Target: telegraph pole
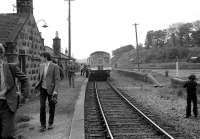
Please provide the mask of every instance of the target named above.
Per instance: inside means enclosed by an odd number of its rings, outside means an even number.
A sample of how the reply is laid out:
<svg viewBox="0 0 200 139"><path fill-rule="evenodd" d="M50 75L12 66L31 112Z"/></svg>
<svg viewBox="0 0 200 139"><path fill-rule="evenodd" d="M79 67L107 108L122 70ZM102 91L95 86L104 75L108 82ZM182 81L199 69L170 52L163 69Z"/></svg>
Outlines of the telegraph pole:
<svg viewBox="0 0 200 139"><path fill-rule="evenodd" d="M68 40L68 46L69 56L68 54L70 60L71 58L71 0L68 0L68 6L69 4L68 11L69 9L68 14L69 14L68 17L68 34L69 32L68 37L69 37Z"/></svg>
<svg viewBox="0 0 200 139"><path fill-rule="evenodd" d="M68 53L69 51L68 56L70 60L71 58L71 0L66 0L64 1L68 1Z"/></svg>
<svg viewBox="0 0 200 139"><path fill-rule="evenodd" d="M138 42L137 29L137 25L139 25L135 23L134 25L135 27L136 41L136 47L137 59L138 71L140 71L139 58L139 53Z"/></svg>

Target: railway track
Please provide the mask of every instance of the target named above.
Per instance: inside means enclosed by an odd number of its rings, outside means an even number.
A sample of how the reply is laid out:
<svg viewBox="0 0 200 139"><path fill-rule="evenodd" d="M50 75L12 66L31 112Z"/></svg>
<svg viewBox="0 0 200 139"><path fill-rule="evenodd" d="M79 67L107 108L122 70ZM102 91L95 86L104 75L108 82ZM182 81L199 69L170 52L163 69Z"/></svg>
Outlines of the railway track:
<svg viewBox="0 0 200 139"><path fill-rule="evenodd" d="M119 92L113 88L106 82L99 82L95 83L89 82L86 93L85 104L85 139L96 139L100 138L102 139L106 138L117 139L130 139L134 138L142 139L146 138L151 139L159 139L166 138L173 139L173 137L163 130L132 104L124 97L124 98L118 94Z"/></svg>
<svg viewBox="0 0 200 139"><path fill-rule="evenodd" d="M85 127L85 139L105 139L107 138L105 130L106 130L105 126L104 125L103 119L102 119L100 110L99 108L97 100L96 102L96 97L94 91L94 84L91 82L89 82L87 86L85 98L85 102L84 111L85 109L84 115L85 119L84 123Z"/></svg>

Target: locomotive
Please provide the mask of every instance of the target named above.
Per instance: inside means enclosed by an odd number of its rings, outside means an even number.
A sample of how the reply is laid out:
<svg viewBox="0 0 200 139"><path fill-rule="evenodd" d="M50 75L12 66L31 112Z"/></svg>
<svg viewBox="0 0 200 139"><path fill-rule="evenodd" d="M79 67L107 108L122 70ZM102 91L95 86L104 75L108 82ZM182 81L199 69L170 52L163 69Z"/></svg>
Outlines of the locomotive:
<svg viewBox="0 0 200 139"><path fill-rule="evenodd" d="M103 81L107 80L108 77L110 77L111 65L110 54L104 51L96 51L92 53L91 53L88 59L87 58L87 63L89 66L89 80L91 81L95 80L99 81Z"/></svg>

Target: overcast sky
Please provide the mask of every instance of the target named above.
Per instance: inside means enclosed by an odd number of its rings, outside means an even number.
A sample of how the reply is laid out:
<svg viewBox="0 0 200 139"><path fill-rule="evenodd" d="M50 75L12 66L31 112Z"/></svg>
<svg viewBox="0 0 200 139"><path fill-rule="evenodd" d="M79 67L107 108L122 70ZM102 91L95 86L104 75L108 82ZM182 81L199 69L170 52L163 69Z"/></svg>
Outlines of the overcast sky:
<svg viewBox="0 0 200 139"><path fill-rule="evenodd" d="M86 58L94 51L101 50L111 53L113 50L122 46L130 44L135 45L135 32L133 24L138 22L138 35L139 43L144 43L147 31L167 28L171 24L179 22L192 22L196 20L200 20L200 10L199 6L200 4L199 0L75 0L71 2L71 19L72 29L71 27L72 35L72 56L79 59ZM55 36L55 32L58 31L61 39L62 51L64 51L68 46L68 2L63 0L33 0L34 6L34 14L36 22L43 18L46 21L49 27L47 28L42 28L42 22L38 22L39 29L42 33L45 40L45 45L52 47L52 40ZM13 4L16 4L16 0L0 0L0 13L9 13L13 12Z"/></svg>

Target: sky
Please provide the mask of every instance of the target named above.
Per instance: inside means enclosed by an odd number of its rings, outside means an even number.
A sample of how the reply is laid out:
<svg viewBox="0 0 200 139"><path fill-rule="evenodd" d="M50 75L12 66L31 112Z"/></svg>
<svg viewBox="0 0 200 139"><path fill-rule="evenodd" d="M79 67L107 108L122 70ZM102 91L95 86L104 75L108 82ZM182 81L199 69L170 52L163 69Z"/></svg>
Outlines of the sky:
<svg viewBox="0 0 200 139"><path fill-rule="evenodd" d="M138 24L137 28L138 40L139 43L144 43L147 31L152 30L156 30L168 28L170 24L181 22L192 22L200 19L200 7L199 9L200 1L198 0L128 0L73 0L71 3L71 50L72 56L78 59L86 59L93 51L105 51L110 53L119 47L131 44L135 46L136 44L134 23ZM34 11L34 15L40 32L42 32L42 36L45 40L45 45L52 47L53 41L52 39L55 37L55 32L58 31L61 39L61 49L63 53L68 46L68 1L62 0L33 0ZM16 5L16 0L0 0L0 13L14 13L12 4ZM45 20L49 28L42 28L43 22L38 22L42 19Z"/></svg>

